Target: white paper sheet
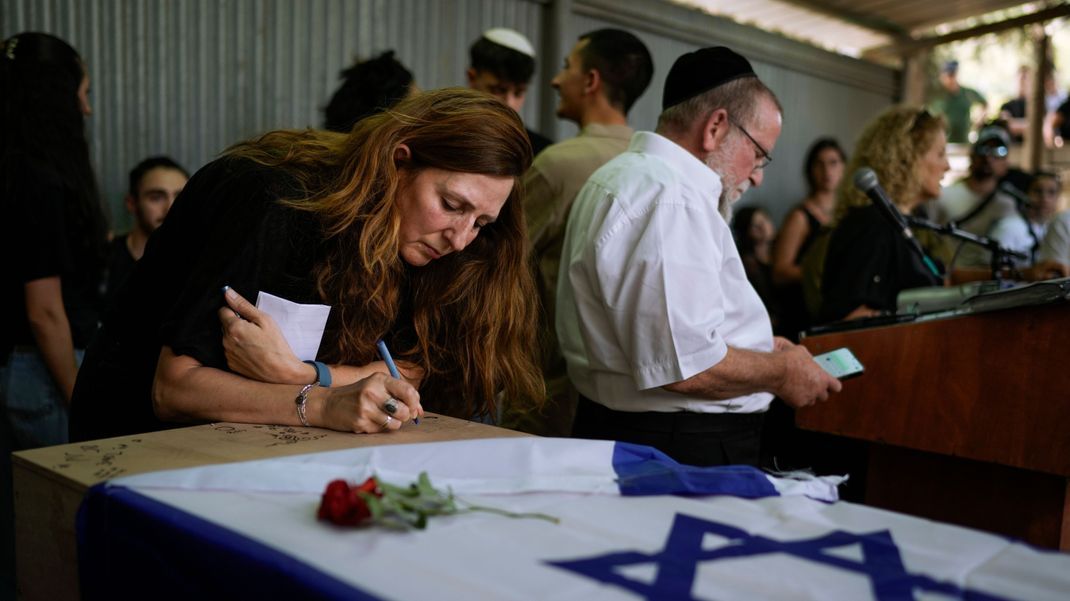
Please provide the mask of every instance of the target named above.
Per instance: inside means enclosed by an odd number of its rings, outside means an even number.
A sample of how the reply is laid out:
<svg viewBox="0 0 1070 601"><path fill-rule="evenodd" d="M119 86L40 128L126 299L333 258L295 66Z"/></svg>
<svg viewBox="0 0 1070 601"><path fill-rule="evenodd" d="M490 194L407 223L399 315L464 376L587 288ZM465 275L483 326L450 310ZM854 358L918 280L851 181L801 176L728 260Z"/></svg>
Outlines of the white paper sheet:
<svg viewBox="0 0 1070 601"><path fill-rule="evenodd" d="M271 316L275 320L288 344L297 357L303 361L315 360L330 311L330 305L310 304L299 304L260 290L256 303L257 308Z"/></svg>

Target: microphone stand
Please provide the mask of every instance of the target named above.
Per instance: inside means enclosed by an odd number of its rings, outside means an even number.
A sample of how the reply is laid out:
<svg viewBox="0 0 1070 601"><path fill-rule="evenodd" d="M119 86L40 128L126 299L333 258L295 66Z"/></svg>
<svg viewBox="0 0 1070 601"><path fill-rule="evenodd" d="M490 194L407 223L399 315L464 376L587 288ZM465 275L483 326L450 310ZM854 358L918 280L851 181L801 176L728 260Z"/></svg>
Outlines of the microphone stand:
<svg viewBox="0 0 1070 601"><path fill-rule="evenodd" d="M977 235L959 228L952 222L942 225L923 219L911 216L905 216L910 226L930 230L963 241L980 246L990 251L991 257L990 267L992 271L993 279L1002 284L1004 270L1013 270L1014 264L1013 259L1026 259L1030 257L1024 253L1001 246L997 240Z"/></svg>
<svg viewBox="0 0 1070 601"><path fill-rule="evenodd" d="M1036 256L1042 241L1038 238L1031 225L1031 221L1029 215L1029 210L1032 206L1032 202L1026 194L1022 192L1015 186L1008 181L1004 181L999 184L998 190L1008 195L1014 199L1018 215L1023 219L1028 229L1029 234L1034 243L1028 258L1032 262L1036 262Z"/></svg>

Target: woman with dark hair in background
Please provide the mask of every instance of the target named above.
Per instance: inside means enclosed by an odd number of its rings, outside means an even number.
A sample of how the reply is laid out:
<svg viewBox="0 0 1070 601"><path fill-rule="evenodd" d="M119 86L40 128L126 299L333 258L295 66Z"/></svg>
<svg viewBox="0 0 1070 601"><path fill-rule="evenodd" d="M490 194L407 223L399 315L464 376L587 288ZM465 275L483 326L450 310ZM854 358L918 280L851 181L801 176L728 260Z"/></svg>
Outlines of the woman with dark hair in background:
<svg viewBox="0 0 1070 601"><path fill-rule="evenodd" d="M3 326L0 330L0 407L4 408L0 436L0 541L3 545L0 569L0 597L14 598L11 451L67 442L68 409L81 355L97 327L100 298L99 287L106 255L106 227L89 155L83 120L91 113L88 99L89 77L83 61L72 47L59 38L44 33L20 33L0 43L0 246L4 264L2 271Z"/></svg>
<svg viewBox="0 0 1070 601"><path fill-rule="evenodd" d="M774 246L772 265L772 280L776 290L782 318L776 333L797 341L800 331L804 330L812 323L803 298L801 260L824 226L828 224L835 202L835 192L844 174L846 155L836 140L832 138L821 138L814 142L808 151L804 165L804 173L808 186L807 197L792 209L785 219Z"/></svg>
<svg viewBox="0 0 1070 601"><path fill-rule="evenodd" d="M415 95L388 111L363 119L346 135L323 131L277 131L235 146L191 178L163 224L154 234L87 356L72 403L72 438L86 439L160 429L168 422L221 421L316 426L352 432L396 431L402 422L421 415L425 403L433 410L465 418L495 416L497 398L524 404L542 399L542 381L529 338L535 327L536 294L526 255L525 225L516 182L531 163L531 148L518 115L498 100L475 91L450 89ZM243 300L263 291L299 303L331 306L317 358L323 365L306 364L295 356L270 317ZM379 339L395 351L404 379L391 379L376 352Z"/></svg>
<svg viewBox="0 0 1070 601"><path fill-rule="evenodd" d="M0 55L0 198L2 205L4 276L4 327L0 336L0 393L5 412L5 435L16 450L67 442L67 407L72 394L81 353L96 330L100 303L100 283L106 258L106 227L85 134L84 120L91 112L88 100L89 75L79 54L63 40L44 33L22 33L5 40Z"/></svg>
<svg viewBox="0 0 1070 601"><path fill-rule="evenodd" d="M771 253L772 243L775 236L775 228L769 215L762 207L745 207L735 212L732 221L733 236L749 282L755 289L766 308L774 328L778 325L779 314L772 292L771 269Z"/></svg>
<svg viewBox="0 0 1070 601"><path fill-rule="evenodd" d="M391 108L415 91L413 77L410 71L394 58L393 50L382 53L375 58L359 62L339 73L343 83L335 92L325 110L324 129L341 133L348 133L356 122L366 117Z"/></svg>

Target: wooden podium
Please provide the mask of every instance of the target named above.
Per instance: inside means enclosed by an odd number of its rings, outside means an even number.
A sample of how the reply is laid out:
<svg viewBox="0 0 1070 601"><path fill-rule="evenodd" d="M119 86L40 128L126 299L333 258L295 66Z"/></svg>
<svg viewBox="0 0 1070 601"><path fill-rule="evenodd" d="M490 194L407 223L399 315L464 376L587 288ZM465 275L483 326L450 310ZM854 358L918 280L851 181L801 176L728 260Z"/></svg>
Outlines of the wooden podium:
<svg viewBox="0 0 1070 601"><path fill-rule="evenodd" d="M806 337L802 343L814 354L848 346L865 366L865 375L844 383L843 391L822 405L797 411L797 424L802 428L869 441L866 504L1012 536L1040 546L1070 551L1070 303L1064 302Z"/></svg>

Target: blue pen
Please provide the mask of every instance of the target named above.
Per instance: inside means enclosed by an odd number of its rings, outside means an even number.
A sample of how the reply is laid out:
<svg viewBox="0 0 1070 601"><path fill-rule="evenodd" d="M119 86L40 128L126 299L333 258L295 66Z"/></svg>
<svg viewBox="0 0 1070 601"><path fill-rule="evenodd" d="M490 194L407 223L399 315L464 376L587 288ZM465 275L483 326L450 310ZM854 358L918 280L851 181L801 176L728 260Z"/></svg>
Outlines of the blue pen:
<svg viewBox="0 0 1070 601"><path fill-rule="evenodd" d="M386 363L391 376L396 379L402 379L396 365L384 341L380 339L377 343L378 352L381 358ZM413 417L414 424L418 425L419 421L418 417Z"/></svg>

